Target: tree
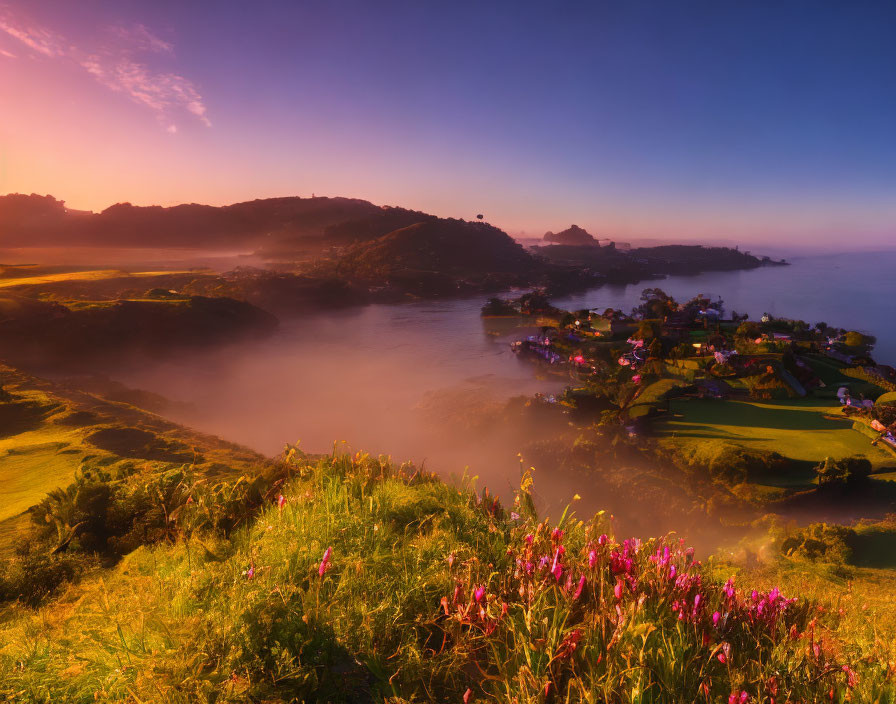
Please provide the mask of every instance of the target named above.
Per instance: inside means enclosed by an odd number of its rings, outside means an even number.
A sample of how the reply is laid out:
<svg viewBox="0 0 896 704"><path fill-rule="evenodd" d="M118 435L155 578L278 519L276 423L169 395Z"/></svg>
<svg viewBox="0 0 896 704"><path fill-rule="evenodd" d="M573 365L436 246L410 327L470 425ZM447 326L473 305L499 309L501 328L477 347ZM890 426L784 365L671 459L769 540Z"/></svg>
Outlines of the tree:
<svg viewBox="0 0 896 704"><path fill-rule="evenodd" d="M862 484L866 482L872 471L872 465L867 458L860 456L853 456L837 460L827 457L815 469L819 487L832 487L851 488Z"/></svg>
<svg viewBox="0 0 896 704"><path fill-rule="evenodd" d="M751 339L755 339L761 335L761 329L757 323L750 321L745 321L739 325L735 333L737 336Z"/></svg>
<svg viewBox="0 0 896 704"><path fill-rule="evenodd" d="M845 345L852 348L858 348L867 347L873 345L875 341L873 337L854 331L850 331L845 334L844 341Z"/></svg>
<svg viewBox="0 0 896 704"><path fill-rule="evenodd" d="M633 338L645 341L652 340L657 337L657 326L653 323L646 320L642 320L639 325Z"/></svg>

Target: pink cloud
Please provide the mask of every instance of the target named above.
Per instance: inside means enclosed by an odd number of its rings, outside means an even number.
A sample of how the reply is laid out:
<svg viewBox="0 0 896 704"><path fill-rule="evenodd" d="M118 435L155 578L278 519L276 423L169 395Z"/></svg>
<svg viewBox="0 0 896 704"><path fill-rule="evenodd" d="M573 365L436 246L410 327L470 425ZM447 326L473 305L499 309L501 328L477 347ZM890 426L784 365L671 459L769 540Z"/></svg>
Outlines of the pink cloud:
<svg viewBox="0 0 896 704"><path fill-rule="evenodd" d="M207 127L211 126L204 100L198 89L192 81L176 73L155 69L137 56L144 54L156 54L173 55L173 45L157 36L142 24L118 25L109 28L107 41L88 48L68 45L62 36L43 28L6 15L0 15L0 31L4 32L46 57L74 61L96 80L111 90L126 95L133 101L151 110L168 131L176 131L175 118L186 113L194 117ZM15 58L11 53L0 50L0 55Z"/></svg>
<svg viewBox="0 0 896 704"><path fill-rule="evenodd" d="M48 57L57 57L64 55L64 43L60 36L43 28L30 26L17 21L5 12L0 18L0 31L4 32L36 52Z"/></svg>
<svg viewBox="0 0 896 704"><path fill-rule="evenodd" d="M130 26L116 25L109 28L109 32L119 40L123 42L132 50L166 54L174 53L174 45L162 39L153 33L144 24L135 24Z"/></svg>

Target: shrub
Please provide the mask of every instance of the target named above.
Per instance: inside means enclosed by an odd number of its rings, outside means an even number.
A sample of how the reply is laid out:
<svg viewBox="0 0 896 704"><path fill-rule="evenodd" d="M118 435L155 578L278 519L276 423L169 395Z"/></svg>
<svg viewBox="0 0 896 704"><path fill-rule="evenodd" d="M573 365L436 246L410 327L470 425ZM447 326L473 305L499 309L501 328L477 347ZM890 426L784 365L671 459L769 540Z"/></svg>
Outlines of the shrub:
<svg viewBox="0 0 896 704"><path fill-rule="evenodd" d="M867 482L872 470L871 462L863 456L853 456L836 460L828 457L815 468L818 483L819 487L838 488L853 488Z"/></svg>
<svg viewBox="0 0 896 704"><path fill-rule="evenodd" d="M856 535L853 529L844 526L815 523L786 537L782 542L781 547L782 553L790 557L816 562L822 562L836 564L848 564L851 560L853 552L852 544Z"/></svg>

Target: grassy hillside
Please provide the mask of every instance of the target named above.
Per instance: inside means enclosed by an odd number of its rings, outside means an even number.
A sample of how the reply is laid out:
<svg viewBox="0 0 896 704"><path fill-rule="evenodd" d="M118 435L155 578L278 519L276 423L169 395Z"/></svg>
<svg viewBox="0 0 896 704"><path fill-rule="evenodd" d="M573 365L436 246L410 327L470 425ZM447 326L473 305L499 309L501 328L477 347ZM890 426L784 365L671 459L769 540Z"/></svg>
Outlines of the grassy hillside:
<svg viewBox="0 0 896 704"><path fill-rule="evenodd" d="M210 477L237 474L250 468L254 473L268 463L259 455L213 437L193 432L125 403L117 403L80 390L34 377L0 364L0 384L9 398L0 402L0 553L8 550L23 526L18 517L52 490L70 485L80 468L88 465L126 474L133 472L158 472L192 463L198 475Z"/></svg>
<svg viewBox="0 0 896 704"><path fill-rule="evenodd" d="M882 447L872 446L869 438L853 429L853 420L832 414L839 413L839 406L814 398L775 402L763 402L743 400L729 400L725 401L689 399L670 401L672 416L656 428L666 443L685 445L690 442L703 443L710 440L724 440L755 450L773 451L801 462L818 463L826 457L845 457L862 454L869 458L875 468L896 466L896 458Z"/></svg>
<svg viewBox="0 0 896 704"><path fill-rule="evenodd" d="M18 701L507 701L660 702L683 701L890 701L894 693L890 670L892 623L873 621L873 613L851 610L848 624L830 607L728 581L729 571L700 564L678 539L616 540L602 515L584 522L567 515L556 526L540 523L532 513L527 475L510 515L490 496L447 486L434 477L363 455L342 455L316 460L292 453L287 468L289 479L249 527L223 535L192 530L193 518L208 509L210 494L195 484L177 520L180 530L171 543L137 549L110 571L88 576L57 599L34 611L18 606L6 608L0 631L0 691Z"/></svg>

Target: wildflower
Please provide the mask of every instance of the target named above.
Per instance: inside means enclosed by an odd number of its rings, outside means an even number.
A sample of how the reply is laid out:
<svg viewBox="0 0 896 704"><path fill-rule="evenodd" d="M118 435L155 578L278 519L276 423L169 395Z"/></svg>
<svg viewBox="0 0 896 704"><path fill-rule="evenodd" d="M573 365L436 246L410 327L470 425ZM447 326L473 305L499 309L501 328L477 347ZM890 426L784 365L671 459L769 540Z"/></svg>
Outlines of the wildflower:
<svg viewBox="0 0 896 704"><path fill-rule="evenodd" d="M448 564L449 568L453 567L453 565L456 559L456 556L454 552L450 553L447 559Z"/></svg>
<svg viewBox="0 0 896 704"><path fill-rule="evenodd" d="M325 552L323 556L322 560L319 566L318 571L319 577L323 577L323 576L330 566L330 560L332 553L332 547L328 547Z"/></svg>
<svg viewBox="0 0 896 704"><path fill-rule="evenodd" d="M551 537L552 541L558 541L562 540L563 535L564 531L558 528L553 530Z"/></svg>
<svg viewBox="0 0 896 704"><path fill-rule="evenodd" d="M714 626L718 626L719 620L720 622L721 614L717 611L713 613L712 617L712 621Z"/></svg>
<svg viewBox="0 0 896 704"><path fill-rule="evenodd" d="M727 664L730 653L730 644L726 642L721 644L721 648L717 656L718 660L723 664Z"/></svg>
<svg viewBox="0 0 896 704"><path fill-rule="evenodd" d="M285 497L281 494L280 494L277 499L277 503L278 511L281 513L286 503L286 501Z"/></svg>
<svg viewBox="0 0 896 704"><path fill-rule="evenodd" d="M594 550L590 550L588 557L588 562L589 568L593 569L597 562L597 552Z"/></svg>
<svg viewBox="0 0 896 704"><path fill-rule="evenodd" d="M586 579L585 575L581 575L578 585L574 594L574 599L577 600L579 599L582 593L586 583Z"/></svg>
<svg viewBox="0 0 896 704"><path fill-rule="evenodd" d="M467 688L462 698L463 704L468 704L473 698L473 693L471 689Z"/></svg>
<svg viewBox="0 0 896 704"><path fill-rule="evenodd" d="M559 558L561 554L561 545L556 549L550 572L556 579L559 583L563 571L561 566L559 563Z"/></svg>
<svg viewBox="0 0 896 704"><path fill-rule="evenodd" d="M473 595L475 601L480 602L484 596L486 591L484 586L481 585L475 589Z"/></svg>
<svg viewBox="0 0 896 704"><path fill-rule="evenodd" d="M255 570L254 565L252 565L243 573L247 580L250 580L254 578L255 574Z"/></svg>
<svg viewBox="0 0 896 704"><path fill-rule="evenodd" d="M582 637L582 633L580 629L574 629L566 635L558 648L557 657L561 659L569 658L576 649L578 644Z"/></svg>
<svg viewBox="0 0 896 704"><path fill-rule="evenodd" d="M563 573L563 569L561 565L555 564L551 571L556 580L559 582L561 578Z"/></svg>
<svg viewBox="0 0 896 704"><path fill-rule="evenodd" d="M510 514L511 519L515 521L521 520L520 519L520 514L512 511Z"/></svg>
<svg viewBox="0 0 896 704"><path fill-rule="evenodd" d="M614 588L614 594L617 600L621 600L623 591L623 583L621 579L618 579Z"/></svg>

